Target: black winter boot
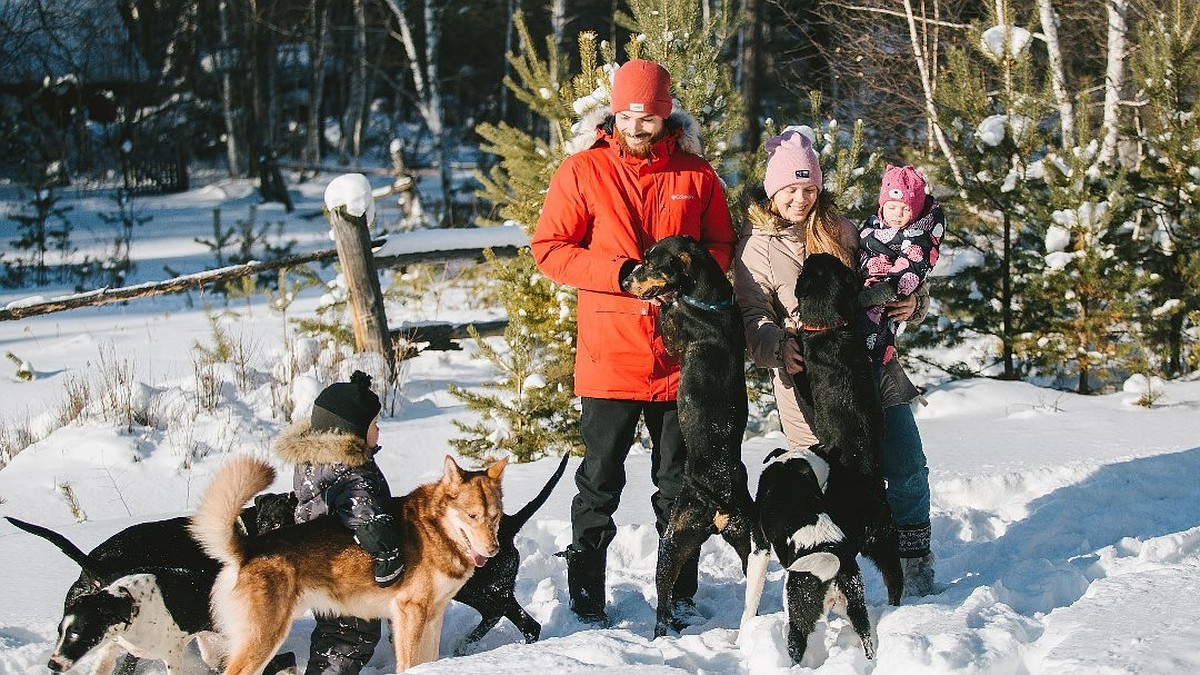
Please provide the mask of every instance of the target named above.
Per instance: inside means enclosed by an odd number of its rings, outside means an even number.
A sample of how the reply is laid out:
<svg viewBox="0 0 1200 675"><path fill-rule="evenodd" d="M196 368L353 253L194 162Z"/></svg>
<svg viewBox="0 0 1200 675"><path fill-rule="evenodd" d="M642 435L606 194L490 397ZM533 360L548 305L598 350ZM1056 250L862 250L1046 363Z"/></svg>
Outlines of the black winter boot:
<svg viewBox="0 0 1200 675"><path fill-rule="evenodd" d="M934 592L934 583L933 556L930 545L931 535L930 523L926 522L918 525L898 526L899 540L899 550L904 582L904 596L917 597L929 595Z"/></svg>
<svg viewBox="0 0 1200 675"><path fill-rule="evenodd" d="M605 608L606 550L580 550L569 546L563 553L568 563L567 571L571 610L585 623L604 626L610 625Z"/></svg>

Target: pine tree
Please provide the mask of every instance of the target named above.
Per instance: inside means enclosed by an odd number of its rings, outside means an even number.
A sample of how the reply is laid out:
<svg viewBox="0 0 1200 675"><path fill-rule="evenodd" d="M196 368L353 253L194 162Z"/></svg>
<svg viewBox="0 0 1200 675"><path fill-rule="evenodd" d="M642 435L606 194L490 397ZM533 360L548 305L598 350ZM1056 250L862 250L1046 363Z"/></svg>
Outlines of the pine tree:
<svg viewBox="0 0 1200 675"><path fill-rule="evenodd" d="M478 456L506 450L521 461L582 446L578 431L578 409L573 392L575 292L555 285L540 274L527 252L510 261L495 260L495 297L506 306L509 323L500 349L477 340L481 355L503 374L482 393L452 389L480 419L458 425L465 435L452 441L461 453ZM505 124L478 126L477 131L485 142L482 149L500 158L498 164L480 178L482 197L491 203L501 220L520 224L530 234L535 227L550 177L566 155L576 120L588 111L608 104L615 54L611 45L599 43L593 33L582 33L579 38L580 70L570 79L555 79L568 71L567 60L547 38L544 58L540 54L520 15L513 21L519 36L519 52L507 56L515 74L504 83L537 116L548 133L540 137ZM673 93L700 124L706 157L726 177L738 175L738 148L733 135L740 126L741 105L721 55L731 24L726 13L707 23L701 20L699 2L632 2L630 15L619 19L636 34L626 49L626 56L656 59L672 73Z"/></svg>
<svg viewBox="0 0 1200 675"><path fill-rule="evenodd" d="M1132 66L1141 104L1136 108L1140 126L1135 135L1141 139L1141 158L1130 179L1144 208L1132 240L1153 283L1148 290L1150 301L1143 323L1148 344L1157 352L1156 362L1167 375L1175 376L1200 368L1200 354L1195 335L1200 322L1200 144L1196 143L1200 135L1200 17L1188 3L1176 0L1164 12L1150 3L1142 3L1146 13Z"/></svg>
<svg viewBox="0 0 1200 675"><path fill-rule="evenodd" d="M480 415L476 423L455 422L464 435L450 441L462 455L484 457L497 451L508 451L521 462L582 447L573 390L575 293L553 284L538 271L528 250L506 261L488 257L495 270L490 295L507 309L508 321L501 350L477 338L481 356L502 374L480 394L452 385L450 392L463 400L468 409ZM481 196L492 204L502 221L519 224L531 235L541 209L545 188L564 155L563 146L571 131L572 100L599 87L604 78L596 63L596 44L592 33L580 38L582 73L569 83L555 82L553 74L567 72L566 58L559 54L552 39L546 39L546 58L540 57L522 16L513 18L519 39L519 52L508 56L516 77L506 77L505 85L549 127L549 141L506 124L481 124L476 130L484 140L482 150L500 158L487 174L478 176Z"/></svg>
<svg viewBox="0 0 1200 675"><path fill-rule="evenodd" d="M43 286L48 283L46 253L50 250L59 251L63 264L58 276L59 280L71 254L74 250L70 242L72 226L66 214L74 207L59 205L60 200L47 179L40 185L35 186L33 196L27 203L30 212L10 215L9 219L17 223L18 237L9 242L14 248L31 251L29 259L6 262L6 276L12 285L23 285L26 271L32 267L34 274L34 285Z"/></svg>
<svg viewBox="0 0 1200 675"><path fill-rule="evenodd" d="M1032 365L1061 380L1075 381L1078 394L1094 393L1092 382L1112 373L1127 373L1136 355L1130 333L1135 323L1136 298L1143 279L1122 254L1133 205L1122 173L1096 171L1098 144L1084 142L1084 147L1049 153L1041 162L1049 199L1036 210L1037 221L1048 225L1037 229L1043 232L1042 263L1033 283L1026 285L1023 301L1028 325L1039 327L1037 332L1023 333L1016 339L1016 353Z"/></svg>
<svg viewBox="0 0 1200 675"><path fill-rule="evenodd" d="M1045 185L1030 174L1038 155L1050 145L1047 132L1053 125L1043 124L1054 108L1036 81L1028 44L1031 34L1020 27L998 23L987 31L971 28L974 50L952 49L948 56L949 81L956 86L938 88L938 101L944 120L950 120L945 129L965 178L957 194L944 200L949 216L945 246L952 250L959 269L953 276L937 278L934 294L939 301L942 322L938 322L937 340L951 345L971 336L991 336L1006 380L1018 377L1017 344L1020 335L1038 330L1024 300L1028 285L1040 283L1036 278L1041 265L1039 224L1035 221L1033 206L1047 202ZM949 169L943 165L943 173L931 177L942 184L953 184Z"/></svg>
<svg viewBox="0 0 1200 675"><path fill-rule="evenodd" d="M673 95L685 110L699 121L704 156L726 180L727 197L731 206L738 203L743 182L739 180L742 168L740 158L741 146L736 137L744 127L744 106L734 86L727 49L738 28L737 17L731 12L732 3L719 1L711 4L708 12L701 11L706 0L628 0L630 14L618 13L616 21L635 35L625 49L629 58L646 58L662 64L671 75Z"/></svg>

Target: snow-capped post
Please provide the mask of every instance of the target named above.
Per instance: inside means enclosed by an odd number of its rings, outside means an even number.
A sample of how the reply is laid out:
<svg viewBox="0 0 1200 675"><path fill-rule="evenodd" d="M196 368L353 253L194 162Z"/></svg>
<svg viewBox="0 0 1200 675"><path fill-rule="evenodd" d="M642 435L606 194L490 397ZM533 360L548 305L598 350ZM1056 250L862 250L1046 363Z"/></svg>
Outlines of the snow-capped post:
<svg viewBox="0 0 1200 675"><path fill-rule="evenodd" d="M395 379L395 360L385 314L382 294L371 248L370 230L375 218L375 208L370 184L362 174L345 174L333 180L325 190L325 203L331 228L347 288L348 300L352 315L356 347L361 352L374 352L382 355L387 365L390 381Z"/></svg>

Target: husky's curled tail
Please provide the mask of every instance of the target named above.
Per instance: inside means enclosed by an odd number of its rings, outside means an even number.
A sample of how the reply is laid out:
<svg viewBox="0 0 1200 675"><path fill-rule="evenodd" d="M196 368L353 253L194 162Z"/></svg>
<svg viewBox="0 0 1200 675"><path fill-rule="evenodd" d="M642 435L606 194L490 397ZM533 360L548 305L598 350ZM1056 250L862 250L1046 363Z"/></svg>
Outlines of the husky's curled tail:
<svg viewBox="0 0 1200 675"><path fill-rule="evenodd" d="M220 468L207 489L196 512L191 519L189 530L207 554L226 566L236 568L242 565L246 557L245 536L235 525L243 507L254 495L270 486L275 477L275 470L262 460L248 456L239 456L231 459Z"/></svg>

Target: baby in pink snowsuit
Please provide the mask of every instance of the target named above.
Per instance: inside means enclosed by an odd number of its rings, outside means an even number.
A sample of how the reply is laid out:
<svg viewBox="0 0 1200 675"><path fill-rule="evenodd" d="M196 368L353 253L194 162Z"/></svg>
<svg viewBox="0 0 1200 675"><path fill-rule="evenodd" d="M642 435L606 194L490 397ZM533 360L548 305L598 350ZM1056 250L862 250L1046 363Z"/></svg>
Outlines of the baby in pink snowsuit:
<svg viewBox="0 0 1200 675"><path fill-rule="evenodd" d="M866 220L860 232L859 268L864 278L864 289L860 295L860 303L865 309L862 328L868 350L875 364L887 363L896 357L895 338L899 322L888 318L883 305L898 298L908 296L927 276L937 261L939 245L945 231L945 219L940 204L926 192L926 180L911 166L898 167L889 164L883 178L879 199L879 211Z"/></svg>

